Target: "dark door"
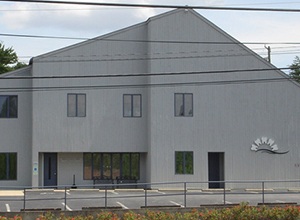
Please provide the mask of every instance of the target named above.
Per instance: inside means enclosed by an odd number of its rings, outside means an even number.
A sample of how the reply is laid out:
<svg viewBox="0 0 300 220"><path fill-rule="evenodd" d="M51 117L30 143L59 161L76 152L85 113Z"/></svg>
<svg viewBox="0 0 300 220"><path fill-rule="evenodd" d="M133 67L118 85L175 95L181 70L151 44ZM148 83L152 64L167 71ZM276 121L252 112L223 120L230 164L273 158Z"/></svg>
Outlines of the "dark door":
<svg viewBox="0 0 300 220"><path fill-rule="evenodd" d="M208 155L208 173L209 181L224 181L224 153L222 152L209 152ZM209 184L209 188L224 188L224 185L226 185L222 182L210 182Z"/></svg>
<svg viewBox="0 0 300 220"><path fill-rule="evenodd" d="M44 156L44 186L56 186L57 184L57 154L55 153L45 153Z"/></svg>

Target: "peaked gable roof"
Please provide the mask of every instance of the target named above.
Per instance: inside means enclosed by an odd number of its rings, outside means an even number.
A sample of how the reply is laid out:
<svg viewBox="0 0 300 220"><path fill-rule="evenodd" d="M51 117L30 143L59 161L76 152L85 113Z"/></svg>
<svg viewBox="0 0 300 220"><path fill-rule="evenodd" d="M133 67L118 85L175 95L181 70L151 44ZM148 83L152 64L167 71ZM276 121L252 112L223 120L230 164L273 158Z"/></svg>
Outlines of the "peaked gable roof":
<svg viewBox="0 0 300 220"><path fill-rule="evenodd" d="M112 61L119 60L123 55L128 60L132 59L149 60L147 65L151 67L151 72L172 72L178 68L179 71L190 71L199 70L200 65L202 71L214 70L219 71L225 69L232 69L228 63L235 63L240 64L240 68L237 64L235 69L247 69L262 68L277 69L271 64L234 38L202 16L194 10L188 9L176 9L149 18L148 20L98 37L38 56L33 58L33 63L38 62L75 62L88 62L99 61L108 63ZM167 62L172 59L180 59L177 66L175 65L173 69L167 69L173 65ZM179 63L189 59L193 61L185 66ZM280 76L288 78L286 74L281 71L275 70ZM138 44L137 46L128 48L127 44ZM142 54L141 58L134 58L133 54L138 55ZM231 54L230 50L243 51ZM142 70L126 70L134 73ZM194 65L194 68L188 69L183 69ZM222 63L219 66L214 64L218 62ZM103 69L98 65L96 69ZM106 72L109 72L108 68L104 68ZM107 56L107 59L98 58ZM155 65L160 61L160 66ZM163 63L158 59L164 59ZM188 56L181 55L190 53ZM72 56L77 58L72 60ZM198 63L201 59L202 63ZM118 58L111 58L113 56ZM174 50L169 48L175 48Z"/></svg>
<svg viewBox="0 0 300 220"><path fill-rule="evenodd" d="M160 14L159 14L149 18L145 21L137 24L114 31L91 39L78 43L59 49L49 52L32 58L35 60L63 52L87 45L95 42L96 41L117 41L126 40L124 39L113 39L121 34L138 28L147 26L150 23L168 17L175 14L186 13L193 15L219 33L225 36L231 41L241 45L245 47L247 49L254 54L256 54L254 52L242 44L237 40L214 24L204 17L192 9L176 9ZM145 39L130 39L127 41L148 41ZM209 41L205 43L213 43ZM168 39L169 41L172 39Z"/></svg>

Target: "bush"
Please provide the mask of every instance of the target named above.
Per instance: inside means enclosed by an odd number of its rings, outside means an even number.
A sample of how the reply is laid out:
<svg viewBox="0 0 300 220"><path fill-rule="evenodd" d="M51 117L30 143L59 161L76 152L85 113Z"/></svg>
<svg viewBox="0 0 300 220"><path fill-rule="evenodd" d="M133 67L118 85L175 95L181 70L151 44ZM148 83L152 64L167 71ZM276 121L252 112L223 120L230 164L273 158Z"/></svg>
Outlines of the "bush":
<svg viewBox="0 0 300 220"><path fill-rule="evenodd" d="M194 209L193 211L184 213L172 213L157 211L148 211L143 215L135 213L131 211L124 213L122 217L120 217L116 214L112 212L102 212L98 213L96 217L90 216L81 216L69 217L62 215L56 218L53 213L49 213L42 215L35 220L295 220L300 219L300 208L296 206L276 207L258 206L256 207L245 204L241 204L241 205L230 208L216 209L198 210ZM16 216L13 218L0 217L0 220L22 220L21 216Z"/></svg>

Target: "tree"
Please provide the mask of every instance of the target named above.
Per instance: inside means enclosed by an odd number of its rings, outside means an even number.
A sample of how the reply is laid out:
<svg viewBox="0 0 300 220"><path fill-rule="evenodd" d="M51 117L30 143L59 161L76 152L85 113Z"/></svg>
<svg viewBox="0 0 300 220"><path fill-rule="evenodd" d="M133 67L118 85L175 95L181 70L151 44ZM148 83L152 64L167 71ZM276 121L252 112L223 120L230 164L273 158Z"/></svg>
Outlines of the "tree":
<svg viewBox="0 0 300 220"><path fill-rule="evenodd" d="M18 61L18 57L16 53L12 47L8 48L5 48L4 43L3 45L0 41L0 74L1 74L14 70L24 67L27 64Z"/></svg>
<svg viewBox="0 0 300 220"><path fill-rule="evenodd" d="M297 55L294 60L292 65L289 66L289 68L291 68L290 72L290 76L298 82L300 83L300 59Z"/></svg>

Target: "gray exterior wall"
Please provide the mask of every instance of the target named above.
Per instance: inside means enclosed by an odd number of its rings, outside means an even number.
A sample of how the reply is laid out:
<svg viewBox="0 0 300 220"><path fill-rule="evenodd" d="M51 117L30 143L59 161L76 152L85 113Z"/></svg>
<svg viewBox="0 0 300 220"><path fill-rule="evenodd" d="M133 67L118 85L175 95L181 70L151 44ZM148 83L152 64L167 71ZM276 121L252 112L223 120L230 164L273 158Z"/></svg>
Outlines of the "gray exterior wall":
<svg viewBox="0 0 300 220"><path fill-rule="evenodd" d="M155 158L155 162L151 163L151 180L155 182L160 181L208 181L208 152L225 152L225 180L256 180L299 179L299 167L295 166L299 161L298 138L299 118L292 112L299 107L299 98L297 94L299 87L288 82L279 83L267 83L208 86L184 86L180 88L156 89L151 97L151 115L152 119L151 142L151 158ZM174 117L174 92L183 92L194 93L194 117ZM194 175L175 175L174 163L175 159L175 151L194 151ZM276 141L280 151L290 151L283 155L275 155L250 151L251 146L257 138L268 137ZM164 105L160 104L163 100Z"/></svg>
<svg viewBox="0 0 300 220"><path fill-rule="evenodd" d="M27 76L31 74L31 68L29 67L20 70L15 71L9 74L3 74L4 79L0 79L0 95L18 95L18 118L0 118L0 136L1 140L0 149L0 153L17 153L17 180L6 180L0 181L0 186L31 186L32 165L31 161L32 131L32 95L31 91L27 89L32 87L31 80L22 79L22 77L15 79L14 78L20 76Z"/></svg>
<svg viewBox="0 0 300 220"><path fill-rule="evenodd" d="M299 130L300 118L296 110L300 108L299 84L292 82L280 71L266 71L274 67L246 47L192 10L175 10L155 17L143 23L75 45L34 58L31 67L33 77L54 76L46 79L37 78L32 80L33 93L20 92L19 109L24 108L18 119L9 121L7 132L14 131L16 124L22 124L16 130L18 138L13 141L7 138L4 146L11 145L25 157L20 159L21 167L29 167L20 170L19 175L30 172L32 164L39 163L39 175L32 175L31 185L35 186L43 185L43 153L58 153L58 185L71 184L75 174L77 184L88 184L92 182L83 180L83 152L107 152L111 153L134 152L141 153L141 182L184 181L208 181L208 152L224 152L224 180L276 180L299 179ZM67 93L86 93L86 117L67 117ZM174 117L174 97L174 93L193 93L193 117ZM123 94L142 94L142 118L123 118ZM175 151L193 151L194 174L190 175L175 175ZM281 152L290 151L286 154L269 154L251 151L251 147L255 140L264 137L272 138ZM23 182L15 182L19 184L31 183L27 175ZM21 148L25 140L26 146L33 152ZM207 184L196 185L207 188ZM260 71L241 71L255 69ZM61 76L69 76L69 78L58 78ZM230 187L239 187L232 183ZM137 76L131 74L146 74Z"/></svg>
<svg viewBox="0 0 300 220"><path fill-rule="evenodd" d="M149 149L151 161L150 172L152 182L169 181L208 181L208 152L224 152L225 180L253 180L298 179L300 169L296 166L299 160L298 141L299 118L294 110L300 107L299 92L299 86L289 81L274 82L238 83L227 83L233 80L267 79L284 78L282 73L275 71L262 71L227 73L214 73L213 71L223 70L269 69L274 67L209 22L195 14L182 11L163 17L158 17L150 21L148 34L151 41L160 40L166 40L194 42L229 42L229 44L184 44L180 43L166 44L150 43L150 54L161 54L161 59L151 59L150 70L154 73L160 72L175 73L202 72L211 71L205 74L164 77L151 77L151 83L165 85L151 88L150 97L150 124L151 136ZM174 93L193 93L194 113L193 117L174 117ZM175 175L175 151L194 151L194 175ZM267 137L275 140L281 151L291 151L286 155L273 155L256 153L250 150L251 146L257 138ZM172 59L164 59L164 55L177 57ZM180 54L184 54L182 59L177 58ZM208 83L216 81L220 83Z"/></svg>

